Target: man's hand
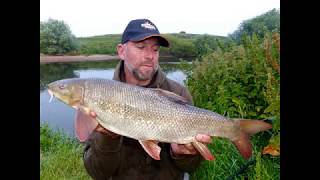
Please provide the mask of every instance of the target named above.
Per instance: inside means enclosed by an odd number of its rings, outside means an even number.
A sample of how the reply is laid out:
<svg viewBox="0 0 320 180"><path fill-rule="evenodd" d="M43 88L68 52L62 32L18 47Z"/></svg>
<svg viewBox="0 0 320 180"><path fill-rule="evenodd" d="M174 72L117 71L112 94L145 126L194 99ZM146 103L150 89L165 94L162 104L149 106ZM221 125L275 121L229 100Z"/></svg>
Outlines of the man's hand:
<svg viewBox="0 0 320 180"><path fill-rule="evenodd" d="M198 154L198 152L195 148L191 143L187 144L178 144L172 143L171 145L171 149L174 155L177 157L180 155L186 154L190 154L193 155ZM202 134L198 134L196 137L196 140L204 144L208 144L212 142L212 138L210 136Z"/></svg>
<svg viewBox="0 0 320 180"><path fill-rule="evenodd" d="M98 125L95 129L95 131L97 131L101 133L105 134L112 137L113 138L119 137L120 135L114 133L106 129L99 124ZM91 113L89 113L91 117L96 118L96 116L97 116L95 112L91 111L89 112Z"/></svg>

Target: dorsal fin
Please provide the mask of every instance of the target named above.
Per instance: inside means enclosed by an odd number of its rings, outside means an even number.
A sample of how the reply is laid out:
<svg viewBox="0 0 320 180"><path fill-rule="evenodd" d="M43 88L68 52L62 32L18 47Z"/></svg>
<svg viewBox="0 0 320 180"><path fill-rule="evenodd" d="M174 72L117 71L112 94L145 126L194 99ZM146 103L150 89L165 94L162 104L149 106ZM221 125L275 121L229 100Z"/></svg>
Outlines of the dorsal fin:
<svg viewBox="0 0 320 180"><path fill-rule="evenodd" d="M170 100L177 103L182 104L187 104L191 105L191 101L190 103L187 99L172 92L158 88L154 89L151 89L161 95L166 97Z"/></svg>

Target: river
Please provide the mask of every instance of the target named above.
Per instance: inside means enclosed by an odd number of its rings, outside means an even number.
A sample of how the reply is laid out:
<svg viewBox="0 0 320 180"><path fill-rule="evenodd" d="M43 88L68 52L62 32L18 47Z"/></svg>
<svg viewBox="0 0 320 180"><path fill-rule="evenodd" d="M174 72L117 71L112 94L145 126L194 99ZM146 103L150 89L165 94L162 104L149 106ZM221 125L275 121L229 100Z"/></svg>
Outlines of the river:
<svg viewBox="0 0 320 180"><path fill-rule="evenodd" d="M40 123L47 123L52 129L56 130L60 130L64 132L69 135L74 137L74 120L75 110L61 102L57 99L55 97L51 103L49 103L50 96L47 91L47 84L54 81L61 79L70 78L75 78L98 77L103 78L112 79L114 71L114 69L118 62L118 60L111 60L113 61L93 62L81 62L63 63L59 63L41 64L40 67ZM184 80L186 79L186 75L177 61L167 61L159 63L162 69L166 74L168 78L176 81L181 84L184 84Z"/></svg>

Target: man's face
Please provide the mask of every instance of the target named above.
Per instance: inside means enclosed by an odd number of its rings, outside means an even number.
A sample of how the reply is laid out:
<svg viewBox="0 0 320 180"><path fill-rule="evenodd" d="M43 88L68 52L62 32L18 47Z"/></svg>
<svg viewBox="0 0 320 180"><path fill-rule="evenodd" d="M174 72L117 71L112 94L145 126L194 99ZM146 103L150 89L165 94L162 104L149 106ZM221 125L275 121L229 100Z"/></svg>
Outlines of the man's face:
<svg viewBox="0 0 320 180"><path fill-rule="evenodd" d="M120 58L124 60L125 66L137 80L145 81L146 80L151 80L153 76L156 72L158 68L159 48L160 48L157 37L152 37L145 40L136 42L132 42L130 41L125 44L121 45L118 46L118 54Z"/></svg>

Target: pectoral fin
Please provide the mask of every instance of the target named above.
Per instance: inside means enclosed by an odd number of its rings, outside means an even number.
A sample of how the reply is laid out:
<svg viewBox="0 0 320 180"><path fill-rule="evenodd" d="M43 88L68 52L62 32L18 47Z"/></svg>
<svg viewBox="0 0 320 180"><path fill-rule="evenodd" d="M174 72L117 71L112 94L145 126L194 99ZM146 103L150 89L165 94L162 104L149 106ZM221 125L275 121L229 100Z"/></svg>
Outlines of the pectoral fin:
<svg viewBox="0 0 320 180"><path fill-rule="evenodd" d="M154 159L156 160L160 160L160 156L161 148L157 145L158 143L157 141L149 140L144 140L146 141L139 140L139 142L147 153Z"/></svg>
<svg viewBox="0 0 320 180"><path fill-rule="evenodd" d="M192 144L204 158L204 159L209 160L215 160L215 158L210 151L206 145L202 143L198 142L192 142Z"/></svg>
<svg viewBox="0 0 320 180"><path fill-rule="evenodd" d="M75 132L76 136L80 142L84 142L92 132L97 126L98 124L97 120L89 115L85 112L78 110L76 111L75 122Z"/></svg>

